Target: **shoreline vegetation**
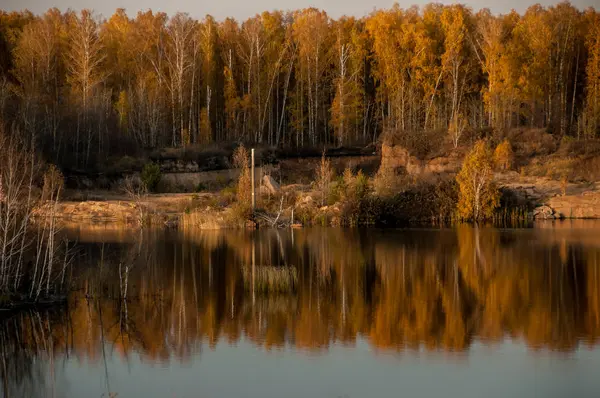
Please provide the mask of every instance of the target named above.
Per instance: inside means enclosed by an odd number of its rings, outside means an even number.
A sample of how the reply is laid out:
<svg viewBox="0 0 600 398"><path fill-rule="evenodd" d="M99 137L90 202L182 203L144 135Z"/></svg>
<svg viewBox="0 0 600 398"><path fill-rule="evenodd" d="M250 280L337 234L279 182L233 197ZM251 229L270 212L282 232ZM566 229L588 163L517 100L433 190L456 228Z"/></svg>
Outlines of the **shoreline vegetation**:
<svg viewBox="0 0 600 398"><path fill-rule="evenodd" d="M70 278L65 275L72 265L68 242L58 238L62 226L101 224L109 223L122 228L169 227L183 230L242 228L294 228L306 226L369 226L386 227L409 226L447 226L466 221L490 223L497 226L530 226L535 219L576 218L562 213L551 214L537 211L555 198L592 197L597 191L596 185L585 181L581 170L572 169L571 182L554 178L556 159L563 159L567 152L575 165L581 156L597 156L589 140L584 152L572 142L563 140L549 151L547 157L531 159L518 137L527 134L526 144L535 146L548 140L549 133L513 131L499 137L489 137L465 144L456 150L438 148L436 156L416 158L392 136L385 136L377 149L378 157L375 163L370 158L361 165L359 156L327 156L293 159L292 164L285 166L286 158L277 159L269 165L262 164L256 176L257 211L251 213L251 169L249 151L241 144L231 154L231 164L236 167L235 180L219 182L220 186L206 187L194 193L149 193L159 187L164 176L161 163L149 163L138 173L131 173L116 181L118 188L111 191L64 189L65 179L57 168L36 162L30 152L14 150L20 143L4 139L3 176L3 220L9 208L22 216L20 228L30 230L22 235L24 251L12 249L4 252L22 252L22 271L8 270L3 273L9 281L11 272L23 280L21 287L6 287L0 299L1 315L23 309L59 305L68 298ZM281 275L270 271L266 275L284 286L293 285L293 275ZM24 170L19 179L11 178L10 170ZM431 172L432 164L446 163L445 168ZM538 174L540 168L546 171L541 175L531 175L534 169ZM31 265L35 263L41 270L41 275ZM6 218L18 222L17 215ZM522 172L513 171L519 163ZM314 181L303 179L308 174Z"/></svg>
<svg viewBox="0 0 600 398"><path fill-rule="evenodd" d="M494 225L529 225L537 219L598 218L593 209L599 196L598 185L574 177L575 182L553 179L553 160L548 160L545 175L527 175L521 166L521 173L512 170L516 155L510 147L505 155L508 140L504 139L493 149L492 141L479 141L471 148L463 148L466 158L473 157L470 162L459 158L454 170L448 169L440 173L410 175L404 166L389 166L390 161L381 158L379 168L367 174L358 166L344 168L342 172L336 172L329 157L313 158L310 175L316 180L303 183L280 184L275 180L290 179L281 175L281 168L274 167L270 175L257 172L256 181L257 209L252 214L249 157L244 145L238 147L238 172L235 180L221 182L222 188L205 189L195 193L149 193L140 177L128 177L123 180L121 189L113 191L91 191L88 195L89 200L66 200L51 206L45 205L35 210L36 219L47 218L49 209L61 222L110 223L133 227L158 226L210 229L235 228L323 226L375 226L380 227L448 225L472 221L488 222ZM480 178L480 193L463 183L474 178ZM566 202L566 208L554 210L547 205L559 201ZM480 215L474 215L477 204L486 207ZM80 199L84 192L76 191L73 199ZM555 156L562 157L562 149ZM534 166L541 168L538 161Z"/></svg>
<svg viewBox="0 0 600 398"><path fill-rule="evenodd" d="M542 130L514 129L509 131L479 132L455 149L448 139L436 144L429 143L426 151L407 143L396 133L388 133L371 149L323 151L320 156L292 158L273 149L257 151L269 154L256 160L255 185L257 206L253 214L251 207L251 165L249 151L242 143L234 147L226 157L233 168L219 171L228 173L229 179L207 173L211 179L192 185L190 189L165 183L175 175L189 175L193 179L201 179L201 173L185 171L188 163L204 166L200 160L177 160L183 166L173 170L173 159L150 162L139 172L124 173L114 181L112 190L71 189L61 201L35 208L35 219L44 219L51 215L63 222L114 223L133 227L158 226L210 229L233 228L324 226L375 226L380 227L452 225L462 222L486 222L497 226L528 225L539 219L599 218L600 188L599 183L600 141L560 139ZM89 181L79 185L93 186L95 182ZM203 159L202 151L194 158Z"/></svg>
<svg viewBox="0 0 600 398"><path fill-rule="evenodd" d="M0 126L0 310L14 310L38 305L42 306L65 301L68 290L68 273L71 256L68 241L61 240L59 233L59 226L54 212L63 188L63 176L53 164L48 166L39 161L32 150L17 137L5 135ZM48 217L37 223L32 222L33 211L39 203L45 203L48 208Z"/></svg>
<svg viewBox="0 0 600 398"><path fill-rule="evenodd" d="M122 8L106 20L89 10L77 12L51 9L42 15L0 11L0 297L24 297L24 301L40 302L68 294L72 257L69 242L60 238L62 222L114 222L139 228L149 225L202 229L271 227L444 225L465 222L523 225L536 219L600 218L600 13L593 9L580 10L565 2L550 7L532 6L523 13L496 15L457 4L379 10L362 18L344 17L333 19L319 9L265 12L242 22L207 17L199 21L182 12L170 17L163 13L147 11L130 18ZM251 180L256 180L256 209L252 208ZM257 157L251 166L249 148Z"/></svg>

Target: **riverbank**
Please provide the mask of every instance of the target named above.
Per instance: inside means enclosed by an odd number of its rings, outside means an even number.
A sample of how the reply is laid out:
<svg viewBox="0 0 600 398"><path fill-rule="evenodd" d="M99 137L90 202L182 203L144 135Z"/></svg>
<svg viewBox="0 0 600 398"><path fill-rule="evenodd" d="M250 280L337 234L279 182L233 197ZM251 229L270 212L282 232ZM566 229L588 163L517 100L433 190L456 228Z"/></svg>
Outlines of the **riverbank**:
<svg viewBox="0 0 600 398"><path fill-rule="evenodd" d="M453 221L458 200L458 189L455 179L477 136L466 139L462 145L455 145L435 132L423 133L423 142L408 140L406 134L385 134L378 146L353 150L328 150L325 155L328 171L326 177L320 174L322 160L318 153L307 152L294 157L271 150L259 149L256 162L257 210L252 218L249 209L249 196L240 202L238 181L241 170L234 168L229 151L217 156L210 151L175 153L167 152L153 158L160 180L153 189L162 193L142 194L125 190L126 181L136 180L138 185L144 185L142 173L134 171L118 173L111 181L105 176L94 180L84 175L66 177L68 189L57 204L39 206L34 213L37 218L53 217L67 223L106 223L138 226L144 224L192 227L206 229L266 226L355 225L393 226L411 224L427 225ZM495 221L530 221L542 219L600 219L600 141L560 138L539 129L514 129L507 131L487 132L490 149L495 148L493 182L501 190L500 208L493 217ZM502 144L506 150L503 160L497 157Z"/></svg>
<svg viewBox="0 0 600 398"><path fill-rule="evenodd" d="M147 224L174 226L188 225L206 229L228 228L246 226L243 220L235 219L236 205L231 189L216 192L192 193L150 194L135 200L124 195L108 191L90 191L84 195L79 191L78 196L85 196L86 200L63 200L53 206L47 205L37 208L33 215L40 217L47 217L53 214L56 219L65 224L69 223L138 225L143 217ZM600 218L600 183L566 183L545 177L522 176L514 171L495 174L495 180L502 191L516 199L520 206L528 209L528 219L593 219ZM258 208L274 217L285 218L297 226L304 225L340 225L345 203L337 200L328 205L321 205L319 194L309 184L288 184L280 187L276 193L262 193L258 200ZM407 207L423 206L423 203L408 203ZM413 195L411 200L418 201L421 197Z"/></svg>

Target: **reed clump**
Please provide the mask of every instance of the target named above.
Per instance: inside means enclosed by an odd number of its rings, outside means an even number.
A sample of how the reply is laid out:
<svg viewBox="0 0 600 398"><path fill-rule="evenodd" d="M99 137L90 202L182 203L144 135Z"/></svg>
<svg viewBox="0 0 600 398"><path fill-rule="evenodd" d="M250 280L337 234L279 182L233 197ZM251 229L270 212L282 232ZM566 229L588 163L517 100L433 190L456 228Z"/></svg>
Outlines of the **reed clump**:
<svg viewBox="0 0 600 398"><path fill-rule="evenodd" d="M281 267L275 266L244 266L242 269L242 275L244 284L244 288L248 291L253 291L256 293L290 293L296 290L298 283L298 273L296 267L290 266L285 266Z"/></svg>

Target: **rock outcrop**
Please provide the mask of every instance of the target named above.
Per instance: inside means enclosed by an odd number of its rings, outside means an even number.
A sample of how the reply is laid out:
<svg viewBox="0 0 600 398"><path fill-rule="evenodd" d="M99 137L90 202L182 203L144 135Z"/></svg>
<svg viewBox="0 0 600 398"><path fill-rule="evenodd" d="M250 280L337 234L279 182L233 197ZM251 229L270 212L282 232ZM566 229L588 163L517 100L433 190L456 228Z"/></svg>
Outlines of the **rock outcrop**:
<svg viewBox="0 0 600 398"><path fill-rule="evenodd" d="M381 163L380 168L395 171L399 169L403 169L409 174L418 174L422 168L422 162L415 157L410 155L409 151L403 147L398 145L387 145L383 144L381 151Z"/></svg>
<svg viewBox="0 0 600 398"><path fill-rule="evenodd" d="M533 213L534 219L561 219L600 218L600 182L592 183L569 183L565 186L562 182L545 177L521 176L515 172L496 173L495 180L501 188L508 189L531 205L536 206Z"/></svg>
<svg viewBox="0 0 600 398"><path fill-rule="evenodd" d="M537 220L543 220L554 219L556 218L555 213L555 211L549 206L546 205L535 208L533 214L533 218Z"/></svg>
<svg viewBox="0 0 600 398"><path fill-rule="evenodd" d="M600 191L589 191L575 195L561 195L550 198L546 202L547 206L553 209L558 218L600 218Z"/></svg>

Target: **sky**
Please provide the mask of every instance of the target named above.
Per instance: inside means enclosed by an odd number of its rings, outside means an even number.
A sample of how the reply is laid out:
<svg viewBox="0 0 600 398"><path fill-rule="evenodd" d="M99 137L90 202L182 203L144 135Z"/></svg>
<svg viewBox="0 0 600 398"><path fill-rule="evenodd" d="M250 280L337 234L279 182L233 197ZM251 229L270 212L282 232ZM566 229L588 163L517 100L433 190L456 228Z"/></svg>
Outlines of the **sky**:
<svg viewBox="0 0 600 398"><path fill-rule="evenodd" d="M0 0L0 9L8 11L17 11L27 9L37 14L41 14L50 8L55 7L63 11L69 8L76 10L88 8L105 17L112 15L117 8L125 8L129 16L134 16L139 11L151 10L165 12L170 15L179 12L185 12L196 18L201 18L209 14L220 20L230 16L239 20L243 20L263 11L299 9L309 7L314 7L325 10L331 17L337 18L343 15L351 15L361 17L371 12L375 9L390 8L395 1L391 0ZM495 13L505 13L513 9L522 12L529 6L536 3L544 5L550 5L557 4L556 0L464 0L460 2L470 6L474 9L489 8ZM600 4L600 0L571 0L572 4L581 9L594 5L597 10ZM422 5L431 2L430 0L407 0L398 2L404 9L412 5ZM453 3L446 0L436 0L442 3Z"/></svg>

